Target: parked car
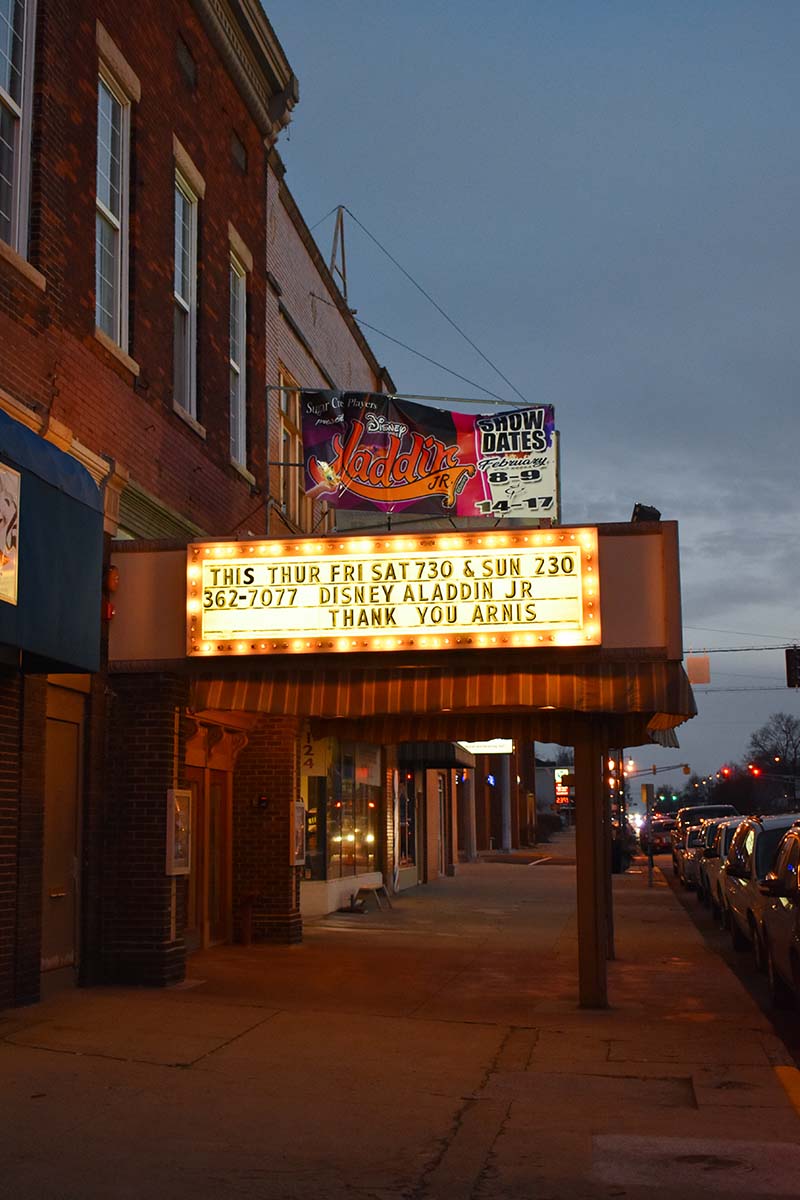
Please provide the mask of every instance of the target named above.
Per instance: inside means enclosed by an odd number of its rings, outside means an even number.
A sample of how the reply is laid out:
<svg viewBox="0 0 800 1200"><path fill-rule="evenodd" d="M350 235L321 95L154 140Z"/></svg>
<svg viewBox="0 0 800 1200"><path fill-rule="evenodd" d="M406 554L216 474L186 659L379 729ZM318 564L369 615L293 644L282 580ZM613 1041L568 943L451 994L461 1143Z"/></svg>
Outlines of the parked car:
<svg viewBox="0 0 800 1200"><path fill-rule="evenodd" d="M704 846L704 832L702 824L687 826L681 845L677 846L678 874L679 880L684 887L691 888L696 887L698 869L697 865L698 857Z"/></svg>
<svg viewBox="0 0 800 1200"><path fill-rule="evenodd" d="M768 873L760 888L765 897L762 913L762 942L771 996L776 1007L791 1007L800 1000L800 826L795 825L786 832L777 850L773 870Z"/></svg>
<svg viewBox="0 0 800 1200"><path fill-rule="evenodd" d="M740 951L752 945L758 966L762 968L766 966L761 920L767 900L759 886L771 871L777 848L787 830L800 818L800 812L773 816L747 818L740 823L732 840L724 868L724 902L734 948Z"/></svg>
<svg viewBox="0 0 800 1200"><path fill-rule="evenodd" d="M737 815L737 811L732 805L708 805L685 806L677 811L676 818L676 823L672 836L672 853L674 874L678 875L677 847L682 842L687 826L699 824L702 819L710 817L720 816Z"/></svg>
<svg viewBox="0 0 800 1200"><path fill-rule="evenodd" d="M671 846L671 835L675 825L675 818L652 817L649 823L645 822L642 827L639 837L641 848L647 854L652 846L652 853L656 854L669 851Z"/></svg>
<svg viewBox="0 0 800 1200"><path fill-rule="evenodd" d="M723 818L717 821L712 843L704 852L699 865L698 897L711 907L713 915L719 920L722 915L723 894L720 876L720 871L727 857L731 841L739 824L744 819L738 815L734 817Z"/></svg>

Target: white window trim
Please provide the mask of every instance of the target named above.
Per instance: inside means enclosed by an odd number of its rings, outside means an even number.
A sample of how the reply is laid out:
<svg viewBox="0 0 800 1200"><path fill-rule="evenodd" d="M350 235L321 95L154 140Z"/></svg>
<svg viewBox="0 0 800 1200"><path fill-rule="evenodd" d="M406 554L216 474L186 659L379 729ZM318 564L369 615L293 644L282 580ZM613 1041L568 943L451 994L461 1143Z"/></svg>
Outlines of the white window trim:
<svg viewBox="0 0 800 1200"><path fill-rule="evenodd" d="M240 362L235 362L229 344L229 370L236 373L237 378L236 399L238 411L238 446L230 446L231 463L240 467L247 468L247 270L232 249L229 260L229 274L235 275L238 281L237 288L238 325L240 332ZM229 421L232 417L233 397L229 395Z"/></svg>
<svg viewBox="0 0 800 1200"><path fill-rule="evenodd" d="M96 41L99 58L106 66L128 98L131 103L139 103L141 99L141 84L137 75L130 66L117 45L111 37L101 22L97 19L96 26Z"/></svg>
<svg viewBox="0 0 800 1200"><path fill-rule="evenodd" d="M0 88L2 102L16 117L17 142L15 149L12 188L12 206L10 242L5 242L27 262L28 256L29 203L30 194L34 56L37 0L25 0L24 11L22 71L22 90L19 102L14 101L4 89Z"/></svg>
<svg viewBox="0 0 800 1200"><path fill-rule="evenodd" d="M190 225L189 229L190 247L189 292L188 302L178 295L174 288L174 272L175 264L173 260L173 293L174 303L184 309L188 314L186 357L187 403L183 404L177 396L173 396L174 407L191 417L193 421L197 422L197 283L198 261L198 217L199 199L196 193L181 171L176 167L174 184L175 190L180 190L189 203L190 211ZM173 232L173 259L174 257L174 230ZM174 337L173 339L173 355L175 352Z"/></svg>
<svg viewBox="0 0 800 1200"><path fill-rule="evenodd" d="M131 101L127 92L101 60L97 75L120 106L120 214L117 220L98 197L95 189L96 209L106 221L117 227L118 235L117 267L119 284L115 314L115 328L113 336L104 331L125 353L128 349L129 323L129 211L131 125ZM95 296L95 314L97 314L97 296Z"/></svg>

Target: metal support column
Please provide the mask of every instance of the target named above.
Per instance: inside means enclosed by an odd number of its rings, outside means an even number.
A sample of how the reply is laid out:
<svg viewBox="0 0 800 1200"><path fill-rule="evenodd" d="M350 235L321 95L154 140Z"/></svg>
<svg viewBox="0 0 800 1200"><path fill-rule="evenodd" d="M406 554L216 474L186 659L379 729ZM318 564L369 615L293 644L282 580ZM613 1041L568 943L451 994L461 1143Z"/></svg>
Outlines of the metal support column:
<svg viewBox="0 0 800 1200"><path fill-rule="evenodd" d="M464 779L461 785L462 803L462 817L464 824L464 850L467 861L472 862L477 861L476 819L475 806L474 769L466 769L464 773Z"/></svg>
<svg viewBox="0 0 800 1200"><path fill-rule="evenodd" d="M499 760L498 774L501 794L501 812L502 820L501 835L502 841L501 848L502 852L508 852L512 849L511 824L510 766L510 755L498 756Z"/></svg>
<svg viewBox="0 0 800 1200"><path fill-rule="evenodd" d="M606 1008L608 1004L607 986L608 908L607 881L608 870L605 816L606 803L604 734L600 724L590 720L584 723L575 744L576 800L575 804L579 969L579 1004L586 1008Z"/></svg>

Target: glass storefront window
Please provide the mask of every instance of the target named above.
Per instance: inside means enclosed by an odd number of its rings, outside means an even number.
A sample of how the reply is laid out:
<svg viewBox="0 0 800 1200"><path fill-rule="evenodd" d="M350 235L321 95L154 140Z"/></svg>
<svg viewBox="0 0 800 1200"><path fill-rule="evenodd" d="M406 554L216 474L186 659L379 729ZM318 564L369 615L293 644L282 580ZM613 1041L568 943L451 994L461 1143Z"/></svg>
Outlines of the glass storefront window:
<svg viewBox="0 0 800 1200"><path fill-rule="evenodd" d="M375 761L380 762L378 748L370 747L361 748L352 743L342 743L328 777L327 816L327 878L337 878L380 870L379 834L378 817L381 797L380 772L375 772Z"/></svg>
<svg viewBox="0 0 800 1200"><path fill-rule="evenodd" d="M416 811L415 788L413 775L407 775L405 779L401 781L398 792L399 824L398 836L399 840L399 867L408 867L416 864Z"/></svg>
<svg viewBox="0 0 800 1200"><path fill-rule="evenodd" d="M308 777L308 792L306 806L306 862L305 877L314 880L324 880L326 876L326 797L328 781L326 777Z"/></svg>

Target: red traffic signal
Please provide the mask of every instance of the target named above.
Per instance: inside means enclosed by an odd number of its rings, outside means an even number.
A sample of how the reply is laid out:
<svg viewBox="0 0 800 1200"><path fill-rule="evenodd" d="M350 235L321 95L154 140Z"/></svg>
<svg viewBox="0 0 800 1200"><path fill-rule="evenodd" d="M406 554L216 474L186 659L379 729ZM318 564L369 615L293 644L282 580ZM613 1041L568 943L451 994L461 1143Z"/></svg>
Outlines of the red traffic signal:
<svg viewBox="0 0 800 1200"><path fill-rule="evenodd" d="M761 768L754 764L750 763L748 766L748 771L755 777L760 776L761 772Z"/></svg>
<svg viewBox="0 0 800 1200"><path fill-rule="evenodd" d="M721 774L726 778L730 777L731 773L731 768L727 766L723 766L721 770Z"/></svg>

